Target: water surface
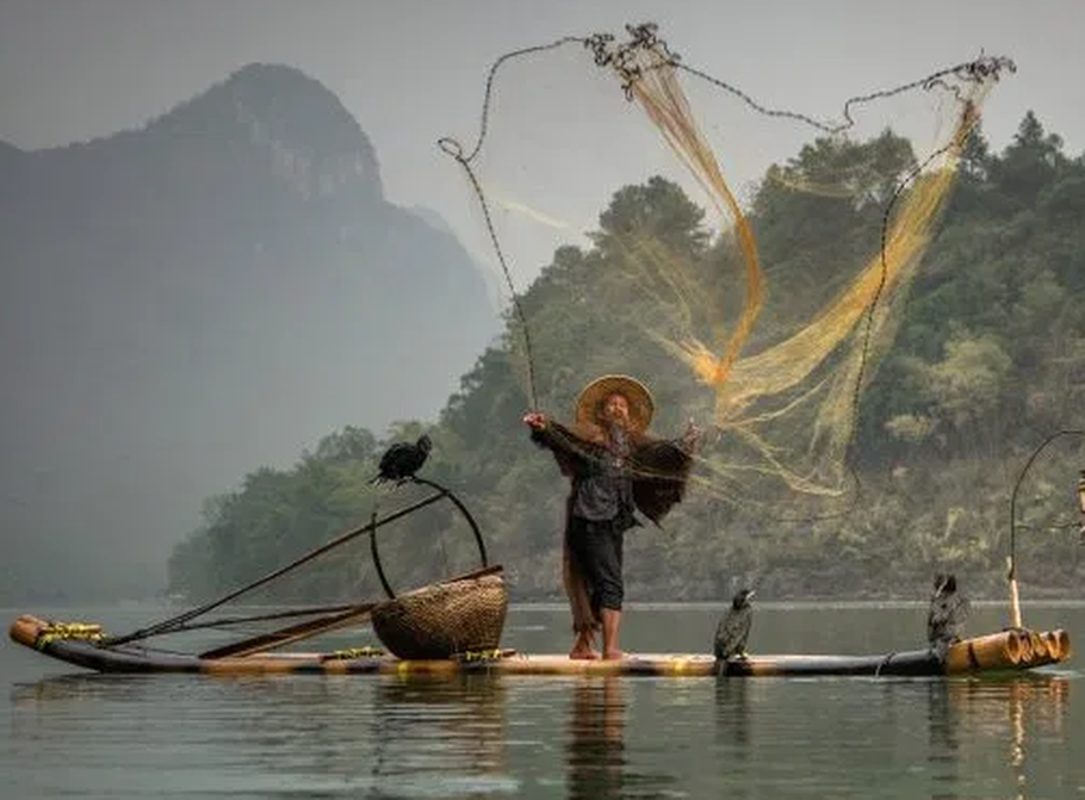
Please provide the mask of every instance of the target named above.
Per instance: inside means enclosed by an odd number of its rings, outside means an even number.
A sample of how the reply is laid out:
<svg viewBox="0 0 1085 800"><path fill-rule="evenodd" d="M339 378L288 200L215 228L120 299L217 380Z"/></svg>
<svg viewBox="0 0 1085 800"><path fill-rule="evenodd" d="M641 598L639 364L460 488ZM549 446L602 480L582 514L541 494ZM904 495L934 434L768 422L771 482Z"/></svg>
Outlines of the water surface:
<svg viewBox="0 0 1085 800"><path fill-rule="evenodd" d="M409 681L389 676L102 676L79 671L7 642L0 646L0 668L9 696L0 757L0 796L14 798L257 798L454 798L481 797L554 798L1060 798L1085 796L1085 705L1076 662L1012 678L952 679L852 678L564 678L471 676ZM750 645L753 652L873 653L911 648L922 640L922 606L796 605L758 606ZM708 652L719 609L711 606L632 607L627 613L624 647L633 651ZM569 646L568 614L558 606L513 608L503 644L529 652L563 652ZM5 624L24 610L72 621L102 621L110 631L125 631L172 613L173 609L132 607L86 610L8 609ZM1035 628L1085 629L1085 605L1025 605L1025 622ZM973 614L970 630L995 631L1004 625L1004 608L980 606ZM319 644L338 648L372 643L366 629L327 637ZM207 631L193 645L223 641Z"/></svg>

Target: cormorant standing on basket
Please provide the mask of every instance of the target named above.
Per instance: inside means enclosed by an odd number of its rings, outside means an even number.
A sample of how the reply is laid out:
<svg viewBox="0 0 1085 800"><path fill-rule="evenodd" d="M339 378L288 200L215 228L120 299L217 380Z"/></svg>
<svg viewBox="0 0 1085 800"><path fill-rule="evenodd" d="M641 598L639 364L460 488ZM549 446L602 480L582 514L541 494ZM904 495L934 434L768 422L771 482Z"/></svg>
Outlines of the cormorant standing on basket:
<svg viewBox="0 0 1085 800"><path fill-rule="evenodd" d="M746 646L752 623L752 607L749 599L756 593L752 589L744 588L734 595L730 609L718 625L714 645L714 652L717 660L728 660L736 656L746 658Z"/></svg>

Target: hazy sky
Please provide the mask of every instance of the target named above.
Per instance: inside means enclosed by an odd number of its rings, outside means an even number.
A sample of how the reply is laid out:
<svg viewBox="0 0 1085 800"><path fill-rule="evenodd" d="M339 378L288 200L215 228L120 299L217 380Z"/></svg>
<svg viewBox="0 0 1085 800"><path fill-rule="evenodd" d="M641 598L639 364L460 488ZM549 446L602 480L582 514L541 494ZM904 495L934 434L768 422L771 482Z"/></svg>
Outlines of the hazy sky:
<svg viewBox="0 0 1085 800"><path fill-rule="evenodd" d="M114 0L0 0L0 138L25 149L55 146L136 127L254 60L292 64L321 81L340 97L375 143L389 200L406 205L426 205L439 211L475 253L490 256L457 168L435 145L436 138L449 134L466 141L475 136L485 74L493 59L506 50L601 30L621 33L624 22L658 21L662 35L692 65L733 82L766 103L824 117L836 115L845 97L924 76L937 68L970 60L981 51L1013 57L1020 70L999 87L986 108L985 131L997 149L1005 145L1025 111L1033 108L1048 129L1062 135L1073 155L1085 150L1085 96L1077 77L1085 73L1085 50L1078 41L1085 24L1083 0L992 0L982 3L947 3L942 0L879 2L868 0L760 0L756 3L546 0L532 3L507 0ZM521 92L534 91L537 84L518 78ZM752 179L764 164L749 162L751 174L738 176ZM577 118L591 117L592 108L576 107ZM598 209L599 198L591 197L582 208Z"/></svg>

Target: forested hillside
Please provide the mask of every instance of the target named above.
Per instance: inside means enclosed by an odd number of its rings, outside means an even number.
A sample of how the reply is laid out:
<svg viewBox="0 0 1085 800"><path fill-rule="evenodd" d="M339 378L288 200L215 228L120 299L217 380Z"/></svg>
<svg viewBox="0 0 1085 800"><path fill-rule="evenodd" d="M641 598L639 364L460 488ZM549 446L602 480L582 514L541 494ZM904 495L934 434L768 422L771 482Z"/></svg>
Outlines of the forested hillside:
<svg viewBox="0 0 1085 800"><path fill-rule="evenodd" d="M695 490L659 530L646 526L627 535L627 595L630 600L719 600L740 581L757 583L760 597L925 597L933 572L953 569L969 594L1003 596L1010 495L1026 459L1047 435L1082 425L1085 376L1085 158L1071 156L1030 112L1003 153L992 153L978 131L971 139L952 201L914 285L895 341L862 399L852 460L863 492L844 514L797 518L782 507L769 514ZM567 417L580 386L600 372L627 371L649 378L658 403L657 434L677 434L689 414L705 420L712 400L690 380L689 370L643 331L653 312L619 267L625 251L615 244L629 228L652 233L707 277L729 278L719 249L704 227L704 214L672 183L656 178L617 190L588 249L564 247L521 298L533 338L541 407ZM565 485L548 455L530 444L520 418L529 406L519 349L519 330L510 316L504 341L482 354L430 432L436 446L423 474L447 484L464 498L482 525L494 559L504 564L516 599L560 597L560 527ZM201 597L230 589L369 519L374 494L369 483L384 443L363 429L347 428L330 436L290 472L262 470L249 475L241 492L209 501L203 527L177 547L170 564L171 590ZM861 145L815 140L786 165L789 175L816 181L821 172L855 163L861 190L848 199L800 194L767 174L752 203L751 216L774 302L747 347L753 351L789 332L789 321L813 312L843 281L832 269L875 242L893 181L913 158L908 143L888 133ZM1069 437L1049 448L1022 485L1018 500L1020 576L1025 597L1075 591L1082 575L1074 489L1085 458L1081 438ZM419 584L473 553L465 528L447 514L406 522L385 534L399 585ZM332 598L361 591L366 556L357 550L332 556L279 593L279 599ZM422 427L415 424L391 438L414 438ZM383 511L408 501L381 495Z"/></svg>

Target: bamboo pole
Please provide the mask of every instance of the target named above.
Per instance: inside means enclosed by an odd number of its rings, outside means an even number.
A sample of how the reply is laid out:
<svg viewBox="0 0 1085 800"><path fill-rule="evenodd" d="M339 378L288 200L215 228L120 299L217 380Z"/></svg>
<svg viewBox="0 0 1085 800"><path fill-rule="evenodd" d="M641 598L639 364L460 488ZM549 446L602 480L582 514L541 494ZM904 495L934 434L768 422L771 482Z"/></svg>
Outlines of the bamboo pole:
<svg viewBox="0 0 1085 800"><path fill-rule="evenodd" d="M441 492L378 520L374 520L356 529L347 532L302 556L291 563L219 599L192 610L126 635L108 639L104 644L117 645L170 631L181 625L277 578L340 545L362 534L375 532L376 528L400 518L444 498L448 492Z"/></svg>
<svg viewBox="0 0 1085 800"><path fill-rule="evenodd" d="M1016 574L1016 566L1011 556L1007 558L1008 574L1010 593L1011 617L1011 627L1019 629L1023 627L1020 607L1018 586Z"/></svg>
<svg viewBox="0 0 1085 800"><path fill-rule="evenodd" d="M286 628L199 653L199 659L211 659L246 656L280 647L367 619L377 602L370 602L356 606L352 609L290 626Z"/></svg>
<svg viewBox="0 0 1085 800"><path fill-rule="evenodd" d="M181 633L207 629L224 628L236 625L245 625L257 622L265 622L304 616L311 616L341 612L355 607L357 603L342 603L336 605L320 606L292 609L284 611L253 615L220 618L193 624L183 624L176 626L171 626L168 633Z"/></svg>
<svg viewBox="0 0 1085 800"><path fill-rule="evenodd" d="M1016 544L1016 529L1017 525L1016 502L1018 493L1025 477L1034 462L1045 448L1061 436L1085 436L1085 430L1072 429L1057 431L1046 438L1032 453L1018 476L1011 495L1010 506L1010 553L1007 559L1012 622L1014 627L1018 628L1022 627L1017 579ZM1079 483L1079 500L1083 515L1085 515L1085 493L1081 492L1085 481L1085 471L1082 471L1082 479ZM1082 527L1085 536L1085 523Z"/></svg>

